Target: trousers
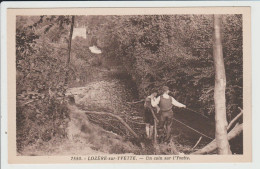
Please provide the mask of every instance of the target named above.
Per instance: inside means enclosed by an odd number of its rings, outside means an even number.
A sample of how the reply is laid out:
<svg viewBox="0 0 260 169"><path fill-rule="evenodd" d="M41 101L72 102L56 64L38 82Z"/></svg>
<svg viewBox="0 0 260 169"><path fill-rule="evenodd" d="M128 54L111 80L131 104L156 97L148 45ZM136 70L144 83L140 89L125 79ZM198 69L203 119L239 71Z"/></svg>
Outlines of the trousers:
<svg viewBox="0 0 260 169"><path fill-rule="evenodd" d="M171 127L172 125L173 111L171 110L165 112L161 112L160 122L158 127L164 130L166 134L166 140L168 140L170 138L171 134Z"/></svg>

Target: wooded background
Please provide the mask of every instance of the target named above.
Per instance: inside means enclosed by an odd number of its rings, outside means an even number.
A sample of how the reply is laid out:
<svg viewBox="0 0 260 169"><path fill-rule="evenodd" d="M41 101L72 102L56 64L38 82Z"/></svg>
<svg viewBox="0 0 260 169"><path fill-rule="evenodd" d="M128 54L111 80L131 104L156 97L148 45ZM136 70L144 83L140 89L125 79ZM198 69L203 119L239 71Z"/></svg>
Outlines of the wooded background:
<svg viewBox="0 0 260 169"><path fill-rule="evenodd" d="M28 144L34 144L39 140L48 141L57 137L61 138L66 137L66 127L70 119L65 96L66 90L70 87L89 82L93 78L94 67L103 66L104 58L122 66L122 71L126 71L137 89L137 100L141 99L155 91L160 92L160 88L165 85L169 86L175 99L212 119L214 119L214 83L213 42L213 15L133 15L131 16L75 16L72 26L72 16L16 16L16 46L17 100L17 147L18 151ZM226 74L226 101L227 119L229 123L240 111L238 107L243 108L243 44L242 15L222 15L221 19L222 25L222 40L223 52ZM78 28L86 28L86 39L79 37L72 39L71 52L68 46L70 38L71 27ZM102 55L96 56L89 51L89 47L94 45L102 50ZM67 64L70 53L75 58ZM68 84L64 83L68 76Z"/></svg>

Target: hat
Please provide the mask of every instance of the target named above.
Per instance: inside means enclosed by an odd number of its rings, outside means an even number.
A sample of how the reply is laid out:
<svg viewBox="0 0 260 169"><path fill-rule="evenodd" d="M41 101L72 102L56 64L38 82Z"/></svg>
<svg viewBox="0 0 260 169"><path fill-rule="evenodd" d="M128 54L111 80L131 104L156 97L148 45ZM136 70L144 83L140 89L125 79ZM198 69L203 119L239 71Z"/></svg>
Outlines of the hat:
<svg viewBox="0 0 260 169"><path fill-rule="evenodd" d="M162 89L163 92L169 91L169 87L167 86L163 86Z"/></svg>

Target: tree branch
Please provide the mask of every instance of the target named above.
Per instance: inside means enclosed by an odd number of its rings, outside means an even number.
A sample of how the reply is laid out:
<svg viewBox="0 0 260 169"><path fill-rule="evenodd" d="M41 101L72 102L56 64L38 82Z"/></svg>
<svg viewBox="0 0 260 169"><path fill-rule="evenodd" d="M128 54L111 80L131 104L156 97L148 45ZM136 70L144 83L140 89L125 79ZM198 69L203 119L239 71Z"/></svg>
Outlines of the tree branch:
<svg viewBox="0 0 260 169"><path fill-rule="evenodd" d="M144 102L144 99L141 100L133 102L126 102L129 104L134 104Z"/></svg>
<svg viewBox="0 0 260 169"><path fill-rule="evenodd" d="M229 124L228 123L227 130L229 130L234 123L242 116L243 112L242 110Z"/></svg>
<svg viewBox="0 0 260 169"><path fill-rule="evenodd" d="M202 138L202 136L200 136L200 137L196 143L193 147L192 149L196 148L197 146L200 142Z"/></svg>
<svg viewBox="0 0 260 169"><path fill-rule="evenodd" d="M115 118L121 122L126 128L129 132L133 134L135 138L136 137L138 139L139 139L138 135L134 132L128 124L120 117L114 114L105 112L90 111L84 111L85 113L90 114L105 115L107 115Z"/></svg>

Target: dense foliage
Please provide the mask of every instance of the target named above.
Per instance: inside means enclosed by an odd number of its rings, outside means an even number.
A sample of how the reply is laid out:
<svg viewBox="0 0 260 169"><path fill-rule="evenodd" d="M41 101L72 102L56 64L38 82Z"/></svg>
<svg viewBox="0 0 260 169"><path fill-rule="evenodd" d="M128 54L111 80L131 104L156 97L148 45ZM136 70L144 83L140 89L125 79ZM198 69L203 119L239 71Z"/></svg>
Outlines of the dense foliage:
<svg viewBox="0 0 260 169"><path fill-rule="evenodd" d="M70 23L63 23L69 21L64 17L49 17L45 16L33 17L24 17L21 16L17 17L16 38L16 65L17 101L17 147L18 151L22 150L24 146L38 142L51 140L55 135L58 138L63 138L67 136L65 131L69 116L65 101L65 96L66 86L64 86L65 72L65 62L67 55L67 43L63 41L62 36L65 37L67 31L66 26Z"/></svg>
<svg viewBox="0 0 260 169"><path fill-rule="evenodd" d="M214 115L214 104L213 100L214 88L214 69L212 52L213 44L213 15L149 15L145 16L95 16L86 19L86 24L96 28L93 30L89 28L88 31L96 35L98 44L105 52L107 57L111 57L116 60L120 59L123 64L136 83L141 97L148 95L154 90L159 91L163 85L167 85L172 89L172 93L174 97L181 102L194 109L202 112L208 115ZM226 92L227 100L227 112L229 120L239 112L238 107L242 107L242 88L243 81L242 60L243 56L242 43L242 15L226 15L222 17L223 31L223 49L226 69L227 83L227 88Z"/></svg>

